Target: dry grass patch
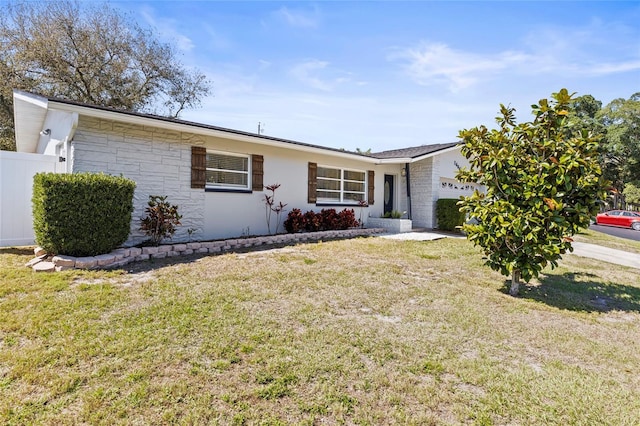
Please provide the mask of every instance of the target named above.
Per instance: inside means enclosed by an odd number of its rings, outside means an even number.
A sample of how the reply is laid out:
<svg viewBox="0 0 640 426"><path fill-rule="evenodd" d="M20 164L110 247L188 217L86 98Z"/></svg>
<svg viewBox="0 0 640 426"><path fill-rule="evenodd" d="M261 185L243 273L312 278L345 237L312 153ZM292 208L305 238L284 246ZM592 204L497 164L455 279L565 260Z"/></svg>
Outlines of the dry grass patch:
<svg viewBox="0 0 640 426"><path fill-rule="evenodd" d="M640 290L636 271L571 256L523 289L522 297L515 299L505 294L505 278L483 267L480 254L465 240L399 241L372 238L304 245L278 250L187 259L184 263L156 262L136 265L131 271L76 271L45 275L35 274L23 267L29 254L0 250L0 392L0 419L1 423L189 424L636 424L640 406L638 371L640 367Z"/></svg>

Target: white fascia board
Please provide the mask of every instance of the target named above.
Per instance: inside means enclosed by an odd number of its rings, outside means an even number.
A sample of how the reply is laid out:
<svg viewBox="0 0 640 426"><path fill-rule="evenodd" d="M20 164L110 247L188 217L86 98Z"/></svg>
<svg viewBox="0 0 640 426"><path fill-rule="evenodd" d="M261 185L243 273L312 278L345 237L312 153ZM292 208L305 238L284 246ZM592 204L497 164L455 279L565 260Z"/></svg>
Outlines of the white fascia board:
<svg viewBox="0 0 640 426"><path fill-rule="evenodd" d="M401 164L413 162L413 159L408 157L401 157L403 158L397 157L399 158L393 158L379 159L378 162L380 164Z"/></svg>
<svg viewBox="0 0 640 426"><path fill-rule="evenodd" d="M178 123L156 119L149 117L131 115L114 111L107 111L93 108L50 101L49 107L64 111L75 112L79 114L96 118L125 122L125 123L166 129L181 132L185 132L251 143L306 152L355 160L375 164L380 164L380 160L375 158L357 155L346 152L342 153L337 151L310 146L300 145L283 141L272 140L257 136L239 134L190 125L185 123Z"/></svg>
<svg viewBox="0 0 640 426"><path fill-rule="evenodd" d="M48 99L44 97L14 89L13 94L14 99L27 102L36 106L46 109L48 105Z"/></svg>
<svg viewBox="0 0 640 426"><path fill-rule="evenodd" d="M461 145L455 145L455 146L427 154L417 157L411 159L410 162L416 162L432 157L449 152L461 149Z"/></svg>

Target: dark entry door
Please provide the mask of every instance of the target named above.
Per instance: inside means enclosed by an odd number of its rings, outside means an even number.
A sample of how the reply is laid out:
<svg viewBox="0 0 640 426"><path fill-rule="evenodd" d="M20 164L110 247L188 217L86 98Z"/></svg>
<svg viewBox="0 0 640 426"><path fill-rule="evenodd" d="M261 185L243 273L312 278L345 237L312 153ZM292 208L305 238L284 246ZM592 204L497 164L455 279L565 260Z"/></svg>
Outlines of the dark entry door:
<svg viewBox="0 0 640 426"><path fill-rule="evenodd" d="M394 210L394 187L395 189L394 180L394 176L384 174L384 213L389 213Z"/></svg>

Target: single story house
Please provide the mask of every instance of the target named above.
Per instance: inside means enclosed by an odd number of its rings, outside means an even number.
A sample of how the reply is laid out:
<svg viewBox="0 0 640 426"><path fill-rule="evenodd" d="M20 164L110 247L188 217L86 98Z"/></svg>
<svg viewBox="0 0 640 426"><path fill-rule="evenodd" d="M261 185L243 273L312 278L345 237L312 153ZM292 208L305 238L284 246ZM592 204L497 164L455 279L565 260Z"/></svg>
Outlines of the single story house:
<svg viewBox="0 0 640 426"><path fill-rule="evenodd" d="M457 142L418 146L366 155L263 135L146 114L137 113L14 91L15 133L18 153L29 153L56 159L55 172L99 172L124 176L135 181L134 210L128 244L136 244L145 239L139 228L149 195L166 195L172 204L177 204L184 219L173 241L218 239L267 233L264 198L266 185L281 184L275 193L275 200L286 204L285 213L294 208L309 210L355 208L357 218L376 218L395 209L405 213L415 228L436 228L435 203L438 198L455 198L473 193L474 185L461 184L454 179L457 167L467 165ZM367 201L367 207L357 207L360 200ZM0 185L12 185L5 178Z"/></svg>

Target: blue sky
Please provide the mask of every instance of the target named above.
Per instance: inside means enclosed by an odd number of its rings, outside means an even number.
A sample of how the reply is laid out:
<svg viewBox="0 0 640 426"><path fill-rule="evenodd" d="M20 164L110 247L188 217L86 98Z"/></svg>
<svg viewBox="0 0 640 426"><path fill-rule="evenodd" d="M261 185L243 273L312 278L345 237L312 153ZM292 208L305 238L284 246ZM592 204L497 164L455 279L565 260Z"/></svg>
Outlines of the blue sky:
<svg viewBox="0 0 640 426"><path fill-rule="evenodd" d="M564 87L580 95L589 93L606 104L617 97L628 98L640 89L640 2L526 2L318 1L314 2L131 1L111 3L132 15L138 22L155 28L163 39L176 44L186 65L198 68L213 80L213 93L198 110L185 111L183 119L253 132L264 122L264 134L336 148L383 150L457 140L458 130L484 124L492 127L500 102L516 107L518 120L530 120L530 104Z"/></svg>

